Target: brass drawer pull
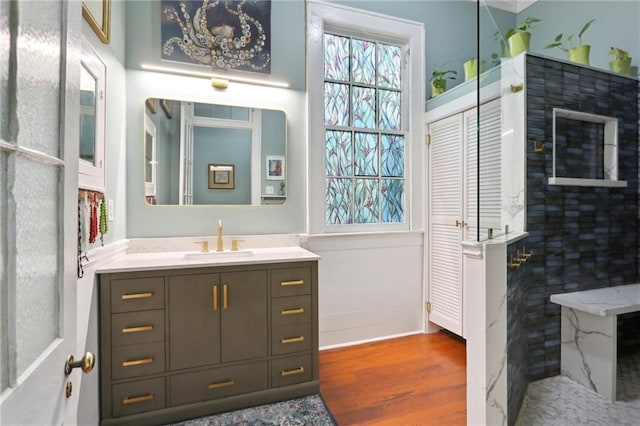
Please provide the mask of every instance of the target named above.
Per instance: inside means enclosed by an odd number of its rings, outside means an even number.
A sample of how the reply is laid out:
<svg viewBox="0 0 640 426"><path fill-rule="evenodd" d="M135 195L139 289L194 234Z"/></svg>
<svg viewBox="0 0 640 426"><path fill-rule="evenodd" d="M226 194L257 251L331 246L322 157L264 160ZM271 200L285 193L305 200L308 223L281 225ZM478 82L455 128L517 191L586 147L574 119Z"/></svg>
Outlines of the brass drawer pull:
<svg viewBox="0 0 640 426"><path fill-rule="evenodd" d="M290 281L283 281L279 284L282 286L287 286L302 285L304 284L304 280L294 280Z"/></svg>
<svg viewBox="0 0 640 426"><path fill-rule="evenodd" d="M124 295L121 296L122 300L140 299L144 298L148 298L153 296L153 292L146 292L144 293L122 294Z"/></svg>
<svg viewBox="0 0 640 426"><path fill-rule="evenodd" d="M229 285L225 284L223 286L223 309L227 309L228 307L228 286Z"/></svg>
<svg viewBox="0 0 640 426"><path fill-rule="evenodd" d="M208 389L211 390L227 387L232 386L235 384L234 380L227 380L227 381L215 383L212 383L208 385Z"/></svg>
<svg viewBox="0 0 640 426"><path fill-rule="evenodd" d="M281 376L283 377L287 376L301 374L305 372L304 367L300 367L295 369L289 370L281 370Z"/></svg>
<svg viewBox="0 0 640 426"><path fill-rule="evenodd" d="M285 344L302 342L305 340L303 335L298 337L288 338L283 338L281 341L282 344Z"/></svg>
<svg viewBox="0 0 640 426"><path fill-rule="evenodd" d="M124 404L130 404L148 401L150 401L154 399L154 395L152 394L146 394L148 395L144 395L136 397L125 398L122 402Z"/></svg>
<svg viewBox="0 0 640 426"><path fill-rule="evenodd" d="M132 333L139 332L150 331L154 328L151 324L146 326L132 327L124 328L122 329L122 333Z"/></svg>
<svg viewBox="0 0 640 426"><path fill-rule="evenodd" d="M213 310L218 310L218 287L217 285L213 285L213 289L212 291L213 297L212 295L213 301L212 299Z"/></svg>
<svg viewBox="0 0 640 426"><path fill-rule="evenodd" d="M153 362L153 357L152 357L141 359L129 361L125 361L122 363L122 367L127 367L143 365L150 364Z"/></svg>
<svg viewBox="0 0 640 426"><path fill-rule="evenodd" d="M282 315L289 315L300 314L304 313L304 308L297 308L293 309L281 310L280 313Z"/></svg>

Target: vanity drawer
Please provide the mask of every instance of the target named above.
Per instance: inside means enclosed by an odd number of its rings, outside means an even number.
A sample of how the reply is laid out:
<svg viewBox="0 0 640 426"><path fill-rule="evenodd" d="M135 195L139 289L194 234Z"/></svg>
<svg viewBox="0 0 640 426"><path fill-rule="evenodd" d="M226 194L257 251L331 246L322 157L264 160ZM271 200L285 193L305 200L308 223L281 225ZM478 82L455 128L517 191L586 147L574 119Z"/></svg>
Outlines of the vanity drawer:
<svg viewBox="0 0 640 426"><path fill-rule="evenodd" d="M197 402L268 389L268 369L266 361L258 362L229 367L219 368L189 373L177 374L169 377L170 399L170 406L177 406Z"/></svg>
<svg viewBox="0 0 640 426"><path fill-rule="evenodd" d="M272 387L280 387L310 381L312 378L312 359L311 354L277 359L272 360L271 367L271 375Z"/></svg>
<svg viewBox="0 0 640 426"><path fill-rule="evenodd" d="M159 373L165 372L165 348L164 341L147 343L123 346L114 346L112 350L112 380L116 380Z"/></svg>
<svg viewBox="0 0 640 426"><path fill-rule="evenodd" d="M299 296L276 298L272 300L271 313L273 326L296 324L297 323L306 323L311 321L311 295L306 295L304 296Z"/></svg>
<svg viewBox="0 0 640 426"><path fill-rule="evenodd" d="M164 310L154 310L150 311L146 311L112 314L112 346L136 344L163 341L165 332L164 321Z"/></svg>
<svg viewBox="0 0 640 426"><path fill-rule="evenodd" d="M143 380L114 385L112 387L112 397L113 417L117 417L149 411L161 409L166 407L165 386L165 379L162 377L158 378Z"/></svg>
<svg viewBox="0 0 640 426"><path fill-rule="evenodd" d="M270 276L271 280L271 291L272 297L281 297L311 294L311 267L296 267L298 268L275 269L271 270Z"/></svg>
<svg viewBox="0 0 640 426"><path fill-rule="evenodd" d="M159 309L164 309L164 277L151 277L147 278L114 279L111 283L111 313Z"/></svg>
<svg viewBox="0 0 640 426"><path fill-rule="evenodd" d="M311 323L303 323L301 324L297 324L273 327L272 334L272 354L275 355L291 353L309 350L311 349Z"/></svg>

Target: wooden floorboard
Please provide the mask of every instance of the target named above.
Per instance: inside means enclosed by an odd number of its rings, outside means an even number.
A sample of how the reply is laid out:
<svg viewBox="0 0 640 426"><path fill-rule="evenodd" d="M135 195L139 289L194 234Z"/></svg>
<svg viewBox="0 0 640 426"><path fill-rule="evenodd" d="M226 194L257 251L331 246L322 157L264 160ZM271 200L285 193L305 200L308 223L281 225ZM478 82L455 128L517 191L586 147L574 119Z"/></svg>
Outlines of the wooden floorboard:
<svg viewBox="0 0 640 426"><path fill-rule="evenodd" d="M323 397L339 426L356 425L466 425L466 356L464 339L442 331L434 334L422 334L342 348L321 351L319 359L320 390Z"/></svg>

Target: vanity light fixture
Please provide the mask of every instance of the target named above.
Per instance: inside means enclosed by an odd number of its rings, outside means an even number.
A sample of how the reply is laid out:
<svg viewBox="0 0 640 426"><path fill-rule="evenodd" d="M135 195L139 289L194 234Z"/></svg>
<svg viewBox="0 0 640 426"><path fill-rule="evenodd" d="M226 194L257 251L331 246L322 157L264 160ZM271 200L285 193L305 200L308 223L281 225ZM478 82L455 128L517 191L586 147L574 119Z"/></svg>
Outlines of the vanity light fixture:
<svg viewBox="0 0 640 426"><path fill-rule="evenodd" d="M229 84L229 80L225 79L216 78L212 78L211 80L211 84L213 88L220 89L227 89Z"/></svg>
<svg viewBox="0 0 640 426"><path fill-rule="evenodd" d="M157 72L197 77L201 77L209 79L224 80L228 82L236 82L260 85L283 88L288 88L289 84L286 82L261 79L238 76L224 75L207 72L193 71L160 66L145 64L141 64L141 69L148 71L153 71Z"/></svg>

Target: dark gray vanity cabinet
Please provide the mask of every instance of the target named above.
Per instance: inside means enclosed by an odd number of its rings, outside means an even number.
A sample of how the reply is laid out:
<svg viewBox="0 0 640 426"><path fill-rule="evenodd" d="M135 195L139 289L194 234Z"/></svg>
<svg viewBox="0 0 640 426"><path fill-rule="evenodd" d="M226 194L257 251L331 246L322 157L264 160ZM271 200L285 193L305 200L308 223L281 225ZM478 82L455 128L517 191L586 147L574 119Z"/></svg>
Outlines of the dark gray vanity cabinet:
<svg viewBox="0 0 640 426"><path fill-rule="evenodd" d="M100 278L100 346L98 361L101 384L101 424L161 424L310 394L318 392L317 261L298 262L131 272L101 273Z"/></svg>

